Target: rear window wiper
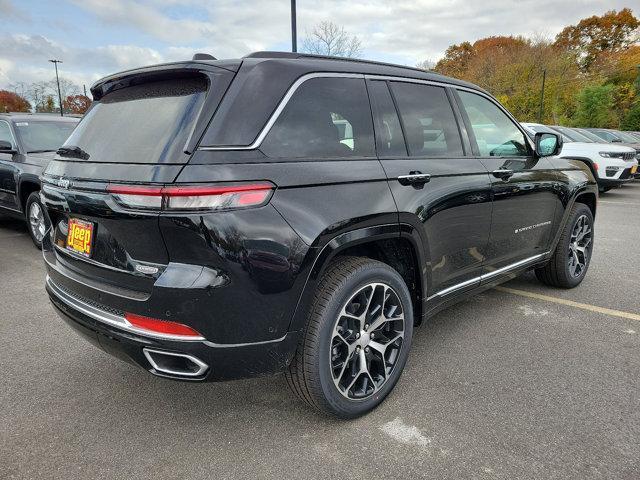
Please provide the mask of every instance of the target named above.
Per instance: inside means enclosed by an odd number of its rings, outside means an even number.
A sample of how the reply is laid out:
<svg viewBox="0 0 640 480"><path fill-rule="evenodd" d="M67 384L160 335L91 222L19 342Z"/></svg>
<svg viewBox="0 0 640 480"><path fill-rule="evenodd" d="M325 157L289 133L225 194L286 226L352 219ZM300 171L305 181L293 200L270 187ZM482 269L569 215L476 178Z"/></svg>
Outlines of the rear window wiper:
<svg viewBox="0 0 640 480"><path fill-rule="evenodd" d="M88 153L81 148L77 146L63 146L58 149L56 153L60 155L72 158L77 158L85 160L88 160L90 156Z"/></svg>

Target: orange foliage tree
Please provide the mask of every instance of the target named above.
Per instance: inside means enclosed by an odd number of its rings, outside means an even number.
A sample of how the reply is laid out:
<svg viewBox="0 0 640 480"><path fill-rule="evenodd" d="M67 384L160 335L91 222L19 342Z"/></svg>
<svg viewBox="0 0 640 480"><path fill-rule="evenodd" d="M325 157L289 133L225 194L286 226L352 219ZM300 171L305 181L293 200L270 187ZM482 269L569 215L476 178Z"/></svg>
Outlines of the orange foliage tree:
<svg viewBox="0 0 640 480"><path fill-rule="evenodd" d="M0 90L0 112L27 112L31 110L31 106L29 102L23 97L13 92L5 90Z"/></svg>
<svg viewBox="0 0 640 480"><path fill-rule="evenodd" d="M73 114L84 114L87 110L91 104L91 100L87 97L83 95L69 95L63 100L63 104L64 110L69 112Z"/></svg>

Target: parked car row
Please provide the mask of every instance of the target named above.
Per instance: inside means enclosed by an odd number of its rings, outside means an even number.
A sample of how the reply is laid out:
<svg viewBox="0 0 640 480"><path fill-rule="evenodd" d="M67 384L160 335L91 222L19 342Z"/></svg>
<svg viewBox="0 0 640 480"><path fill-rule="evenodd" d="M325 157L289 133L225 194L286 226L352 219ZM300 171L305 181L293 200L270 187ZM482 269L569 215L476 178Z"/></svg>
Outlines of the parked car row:
<svg viewBox="0 0 640 480"><path fill-rule="evenodd" d="M69 136L78 122L80 118L49 114L5 113L0 115L0 214L7 214L23 218L27 221L28 231L35 245L40 248L46 230L44 211L39 197L40 187L40 176L50 160L54 158L56 152Z"/></svg>
<svg viewBox="0 0 640 480"><path fill-rule="evenodd" d="M597 181L600 192L603 193L632 180L640 174L638 170L638 161L640 157L640 140L629 134L613 130L572 128L560 126L550 126L534 123L521 123L531 137L540 132L556 133L562 135L563 145L559 155L563 158L578 160L588 165Z"/></svg>

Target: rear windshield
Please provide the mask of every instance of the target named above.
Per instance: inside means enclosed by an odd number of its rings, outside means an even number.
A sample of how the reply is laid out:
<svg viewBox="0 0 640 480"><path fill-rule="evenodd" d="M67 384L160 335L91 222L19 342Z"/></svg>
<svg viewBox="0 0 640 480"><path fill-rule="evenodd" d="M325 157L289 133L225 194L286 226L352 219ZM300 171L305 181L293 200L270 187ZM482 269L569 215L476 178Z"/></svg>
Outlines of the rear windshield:
<svg viewBox="0 0 640 480"><path fill-rule="evenodd" d="M77 147L82 150L82 158L91 162L127 163L185 163L189 159L183 152L185 144L201 109L207 89L207 79L194 77L150 82L118 90L104 96L92 106L64 146L70 149Z"/></svg>
<svg viewBox="0 0 640 480"><path fill-rule="evenodd" d="M26 152L31 153L50 151L55 151L61 146L74 130L78 122L66 121L38 121L26 120L24 121L16 121L14 125L19 141Z"/></svg>

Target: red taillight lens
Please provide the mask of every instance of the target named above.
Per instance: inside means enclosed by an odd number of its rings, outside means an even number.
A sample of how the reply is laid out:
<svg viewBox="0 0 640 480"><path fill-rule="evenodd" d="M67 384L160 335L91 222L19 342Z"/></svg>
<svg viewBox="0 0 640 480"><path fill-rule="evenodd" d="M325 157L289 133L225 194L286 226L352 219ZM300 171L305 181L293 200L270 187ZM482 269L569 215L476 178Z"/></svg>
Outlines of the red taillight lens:
<svg viewBox="0 0 640 480"><path fill-rule="evenodd" d="M115 185L109 185L106 190L113 195L119 203L132 208L169 210L217 210L224 209L254 207L263 205L267 203L274 188L271 183L259 183L216 186L206 186L200 185L180 186L176 185L163 187L155 186Z"/></svg>
<svg viewBox="0 0 640 480"><path fill-rule="evenodd" d="M140 329L159 334L177 336L196 338L204 338L201 334L194 329L186 325L176 322L157 319L130 313L125 313L125 318L131 325Z"/></svg>

